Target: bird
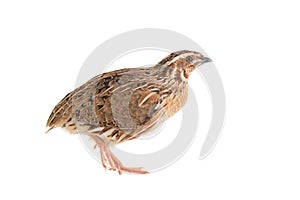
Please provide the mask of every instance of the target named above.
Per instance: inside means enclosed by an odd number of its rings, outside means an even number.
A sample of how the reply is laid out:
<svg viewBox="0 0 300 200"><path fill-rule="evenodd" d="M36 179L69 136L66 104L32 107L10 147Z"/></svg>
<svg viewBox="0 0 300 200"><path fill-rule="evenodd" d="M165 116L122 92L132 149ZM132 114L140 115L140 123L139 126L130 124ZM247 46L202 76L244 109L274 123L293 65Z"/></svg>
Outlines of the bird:
<svg viewBox="0 0 300 200"><path fill-rule="evenodd" d="M204 64L213 61L199 52L188 50L179 50L171 53L156 64L150 67L125 68L100 74L92 78L82 85L67 94L53 109L47 121L48 132L54 128L60 127L68 132L72 134L81 134L86 135L95 142L94 148L99 148L102 164L105 169L116 171L120 174L124 172L128 173L145 174L150 173L141 167L127 167L111 152L110 148L123 142L135 139L149 132L171 117L183 107L187 101L188 95L188 80L191 74L195 69Z"/></svg>

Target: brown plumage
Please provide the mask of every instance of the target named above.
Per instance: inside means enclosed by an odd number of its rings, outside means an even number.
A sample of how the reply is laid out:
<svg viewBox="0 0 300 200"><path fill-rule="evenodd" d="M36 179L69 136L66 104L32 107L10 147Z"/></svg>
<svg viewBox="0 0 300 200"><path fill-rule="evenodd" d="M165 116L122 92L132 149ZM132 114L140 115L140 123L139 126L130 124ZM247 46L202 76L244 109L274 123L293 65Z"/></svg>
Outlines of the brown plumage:
<svg viewBox="0 0 300 200"><path fill-rule="evenodd" d="M56 127L60 127L65 129L71 133L86 134L92 138L100 149L102 163L104 167L108 164L112 170L117 170L121 174L122 171L137 173L148 173L140 168L128 168L122 165L120 161L109 151L109 146L113 145L136 138L150 131L164 121L179 111L186 102L188 91L187 83L189 76L194 69L200 65L212 60L197 52L184 50L172 53L157 64L152 67L146 68L129 68L117 70L101 74L91 79L87 82L66 95L54 108L47 122L47 126L50 130Z"/></svg>

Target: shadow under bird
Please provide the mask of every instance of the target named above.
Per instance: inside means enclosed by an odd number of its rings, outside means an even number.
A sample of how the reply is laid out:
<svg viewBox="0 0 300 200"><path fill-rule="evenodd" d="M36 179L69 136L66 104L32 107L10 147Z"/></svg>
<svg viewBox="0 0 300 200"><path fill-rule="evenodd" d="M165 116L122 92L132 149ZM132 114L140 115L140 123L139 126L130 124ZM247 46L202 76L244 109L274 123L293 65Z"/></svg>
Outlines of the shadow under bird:
<svg viewBox="0 0 300 200"><path fill-rule="evenodd" d="M188 92L188 80L193 70L203 64L212 60L195 51L182 50L170 54L154 66L146 68L126 68L105 73L96 76L66 95L54 108L47 122L48 131L59 126L71 133L78 134L83 134L88 136L95 141L96 145L100 150L102 164L105 169L108 165L111 170L117 170L120 175L123 171L127 172L144 174L149 173L141 167L132 168L124 166L121 162L110 150L110 146L134 139L149 132L176 113L183 107L187 100Z"/></svg>

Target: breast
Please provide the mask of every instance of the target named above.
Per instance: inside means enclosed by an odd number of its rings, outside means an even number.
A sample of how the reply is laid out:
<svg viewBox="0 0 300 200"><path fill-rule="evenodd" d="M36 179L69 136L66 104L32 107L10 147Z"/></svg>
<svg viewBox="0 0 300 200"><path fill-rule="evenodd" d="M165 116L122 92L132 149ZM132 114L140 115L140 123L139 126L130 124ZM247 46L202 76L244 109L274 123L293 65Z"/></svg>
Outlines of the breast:
<svg viewBox="0 0 300 200"><path fill-rule="evenodd" d="M180 110L185 104L187 100L188 94L188 89L187 87L183 87L177 92L172 93L165 99L165 103L164 105L166 112L168 118L172 116Z"/></svg>

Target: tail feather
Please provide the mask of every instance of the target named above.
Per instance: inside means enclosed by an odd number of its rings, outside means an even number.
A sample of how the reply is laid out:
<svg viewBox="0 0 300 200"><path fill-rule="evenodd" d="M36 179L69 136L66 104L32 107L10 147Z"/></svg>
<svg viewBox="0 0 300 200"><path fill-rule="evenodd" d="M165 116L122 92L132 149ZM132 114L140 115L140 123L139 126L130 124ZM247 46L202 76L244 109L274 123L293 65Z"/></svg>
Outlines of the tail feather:
<svg viewBox="0 0 300 200"><path fill-rule="evenodd" d="M47 133L51 130L56 127L61 127L68 121L71 116L72 104L72 92L70 92L55 106L51 113L51 114L48 119L46 124L47 125L45 126L50 128L45 132Z"/></svg>
<svg viewBox="0 0 300 200"><path fill-rule="evenodd" d="M56 128L54 126L49 128L48 129L45 133L46 134L54 128Z"/></svg>

